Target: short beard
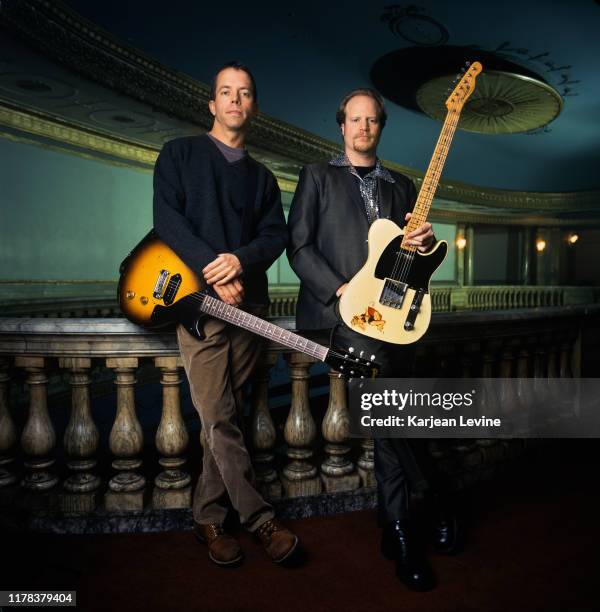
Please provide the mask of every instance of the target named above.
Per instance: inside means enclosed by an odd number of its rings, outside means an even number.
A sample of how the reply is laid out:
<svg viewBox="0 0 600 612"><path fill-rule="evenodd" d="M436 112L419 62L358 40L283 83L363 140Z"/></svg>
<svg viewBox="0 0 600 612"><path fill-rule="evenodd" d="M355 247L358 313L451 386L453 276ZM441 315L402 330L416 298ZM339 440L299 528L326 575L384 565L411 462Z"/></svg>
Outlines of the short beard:
<svg viewBox="0 0 600 612"><path fill-rule="evenodd" d="M353 143L355 151L362 153L368 153L376 151L377 145L378 144L376 139L373 139L367 142L363 142L358 139Z"/></svg>

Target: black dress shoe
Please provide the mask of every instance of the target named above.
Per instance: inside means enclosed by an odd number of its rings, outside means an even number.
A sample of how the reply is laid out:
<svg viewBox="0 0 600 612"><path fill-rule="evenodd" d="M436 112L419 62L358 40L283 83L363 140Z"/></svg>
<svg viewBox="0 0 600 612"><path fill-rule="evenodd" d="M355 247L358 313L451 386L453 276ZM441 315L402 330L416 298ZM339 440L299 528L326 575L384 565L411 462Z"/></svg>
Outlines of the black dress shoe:
<svg viewBox="0 0 600 612"><path fill-rule="evenodd" d="M456 514L452 513L448 513L439 516L434 522L433 529L433 544L435 552L440 554L453 555L459 553L462 547L462 535Z"/></svg>
<svg viewBox="0 0 600 612"><path fill-rule="evenodd" d="M435 587L435 579L431 567L419 549L416 540L407 520L400 520L392 522L383 530L381 551L384 556L396 562L396 576L410 589L416 591L429 591Z"/></svg>
<svg viewBox="0 0 600 612"><path fill-rule="evenodd" d="M454 510L455 504L439 496L434 496L433 500L432 517L433 524L432 533L433 544L435 552L441 554L452 555L456 554L461 550L463 543L463 530L459 522L456 511Z"/></svg>

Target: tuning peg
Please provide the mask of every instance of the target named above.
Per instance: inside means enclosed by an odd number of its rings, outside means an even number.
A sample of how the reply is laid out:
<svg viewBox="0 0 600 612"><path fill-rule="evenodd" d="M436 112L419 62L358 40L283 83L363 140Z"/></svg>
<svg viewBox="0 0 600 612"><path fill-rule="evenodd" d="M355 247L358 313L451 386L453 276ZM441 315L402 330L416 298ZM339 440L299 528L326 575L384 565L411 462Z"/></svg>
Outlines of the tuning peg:
<svg viewBox="0 0 600 612"><path fill-rule="evenodd" d="M342 374L340 372L338 375L338 378L342 378Z"/></svg>
<svg viewBox="0 0 600 612"><path fill-rule="evenodd" d="M361 374L360 379L364 379L365 378L363 374L362 376Z"/></svg>
<svg viewBox="0 0 600 612"><path fill-rule="evenodd" d="M364 350L361 350L359 356L360 357L362 358L364 353Z"/></svg>
<svg viewBox="0 0 600 612"><path fill-rule="evenodd" d="M465 67L469 67L471 63L468 61L465 62Z"/></svg>
<svg viewBox="0 0 600 612"><path fill-rule="evenodd" d="M371 354L370 361L374 361L375 359L375 355L373 354L372 356Z"/></svg>
<svg viewBox="0 0 600 612"><path fill-rule="evenodd" d="M353 347L349 347L348 351L350 352L348 353L352 353L354 352L354 348Z"/></svg>
<svg viewBox="0 0 600 612"><path fill-rule="evenodd" d="M355 374L354 370L351 370L350 374L353 375Z"/></svg>

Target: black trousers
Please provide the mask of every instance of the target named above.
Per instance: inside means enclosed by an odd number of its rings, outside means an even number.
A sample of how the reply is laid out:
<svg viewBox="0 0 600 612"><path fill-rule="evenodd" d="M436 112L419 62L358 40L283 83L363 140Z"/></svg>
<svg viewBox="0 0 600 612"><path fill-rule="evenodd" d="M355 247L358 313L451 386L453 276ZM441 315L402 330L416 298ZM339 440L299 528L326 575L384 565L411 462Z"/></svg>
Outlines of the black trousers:
<svg viewBox="0 0 600 612"><path fill-rule="evenodd" d="M374 457L378 496L378 521L380 526L408 517L410 492L428 491L434 466L426 447L427 440L409 440L401 438L375 438L374 443ZM414 349L410 346L398 345L377 341L354 331L341 322L331 332L331 345L345 351L352 346L357 354L363 350L368 357L373 353L381 367L379 378L408 377L412 375L412 365L414 357Z"/></svg>

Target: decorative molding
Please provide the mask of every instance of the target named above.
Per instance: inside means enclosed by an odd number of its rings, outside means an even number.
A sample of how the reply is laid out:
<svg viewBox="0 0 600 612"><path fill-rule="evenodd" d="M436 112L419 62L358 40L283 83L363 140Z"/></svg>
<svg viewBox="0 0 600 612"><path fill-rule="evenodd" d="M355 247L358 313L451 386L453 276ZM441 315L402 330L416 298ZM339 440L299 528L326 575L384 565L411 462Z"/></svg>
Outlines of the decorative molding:
<svg viewBox="0 0 600 612"><path fill-rule="evenodd" d="M45 55L82 74L87 78L207 130L213 122L207 107L209 90L207 86L182 73L171 70L133 47L128 46L73 11L60 1L36 0L14 0L0 4L0 25L9 29ZM563 193L528 192L485 188L445 179L438 187L437 197L461 203L478 204L494 209L503 208L527 212L568 213L599 210L600 206L600 190ZM340 145L260 113L253 123L248 140L249 145L302 164L329 159L341 150ZM120 146L101 140L90 131L90 143L97 147L105 147L125 159L127 154L147 159L152 155L150 147L144 154L129 143L122 142ZM387 166L408 176L419 185L424 174L396 163L384 162ZM278 179L283 191L292 192L296 184L288 177ZM69 133L56 129L52 138L69 137Z"/></svg>
<svg viewBox="0 0 600 612"><path fill-rule="evenodd" d="M476 213L458 210L452 210L440 207L434 203L429 216L432 222L453 223L457 223L501 225L545 227L566 227L570 228L579 227L596 227L600 226L600 216L596 217L578 218L558 218L549 216L535 215L528 215L518 216L510 214L503 215L498 213L494 214Z"/></svg>
<svg viewBox="0 0 600 612"><path fill-rule="evenodd" d="M67 125L56 120L44 117L30 111L26 112L12 108L8 105L0 104L0 125L41 138L45 138L78 149L84 149L87 154L95 153L133 162L139 165L153 167L158 155L158 150L123 141L111 136L106 136L78 127Z"/></svg>
<svg viewBox="0 0 600 612"><path fill-rule="evenodd" d="M133 47L126 45L96 25L85 19L59 1L37 0L22 0L8 4L0 11L0 22L48 56L93 80L182 119L207 129L212 125L212 116L208 110L209 87L182 73L171 70ZM339 146L283 122L259 114L254 121L248 140L249 144L276 153L287 155L293 150L293 158L304 164L332 156L339 151Z"/></svg>

